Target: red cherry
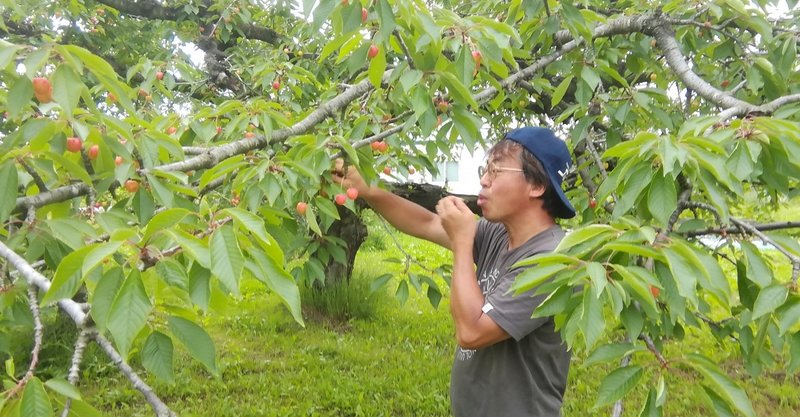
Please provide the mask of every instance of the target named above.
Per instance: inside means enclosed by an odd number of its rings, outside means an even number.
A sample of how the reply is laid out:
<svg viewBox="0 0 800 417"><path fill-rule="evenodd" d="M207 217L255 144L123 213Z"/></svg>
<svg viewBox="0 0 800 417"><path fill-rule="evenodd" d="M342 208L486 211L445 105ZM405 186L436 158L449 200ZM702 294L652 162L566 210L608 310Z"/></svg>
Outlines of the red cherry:
<svg viewBox="0 0 800 417"><path fill-rule="evenodd" d="M217 126L216 128L216 132L217 134L221 134L223 130L221 127Z"/></svg>
<svg viewBox="0 0 800 417"><path fill-rule="evenodd" d="M247 133L246 131L244 136L249 139L252 138L254 138L256 136L255 133L251 132L248 131Z"/></svg>
<svg viewBox="0 0 800 417"><path fill-rule="evenodd" d="M90 147L87 153L90 160L95 160L99 156L99 152L100 150L99 145L95 144Z"/></svg>
<svg viewBox="0 0 800 417"><path fill-rule="evenodd" d="M379 152L384 153L388 150L389 145L385 142L379 142L378 149Z"/></svg>
<svg viewBox="0 0 800 417"><path fill-rule="evenodd" d="M129 192L134 193L139 190L139 182L135 180L129 179L124 184L125 189Z"/></svg>
<svg viewBox="0 0 800 417"><path fill-rule="evenodd" d="M597 205L597 201L593 198L589 200L589 204L590 208L595 209Z"/></svg>
<svg viewBox="0 0 800 417"><path fill-rule="evenodd" d="M368 17L368 11L366 8L362 8L361 15L361 19L363 24L364 23L367 21Z"/></svg>
<svg viewBox="0 0 800 417"><path fill-rule="evenodd" d="M345 204L347 200L347 196L344 194L337 194L335 197L335 203L339 205L343 205Z"/></svg>
<svg viewBox="0 0 800 417"><path fill-rule="evenodd" d="M35 98L41 103L47 103L52 101L52 86L50 82L47 78L43 77L37 77L32 80Z"/></svg>
<svg viewBox="0 0 800 417"><path fill-rule="evenodd" d="M277 91L278 90L279 90L281 86L280 82L276 81L275 80L272 84L272 88Z"/></svg>
<svg viewBox="0 0 800 417"><path fill-rule="evenodd" d="M391 167L387 166L383 169L384 174L389 175L393 172L392 171Z"/></svg>
<svg viewBox="0 0 800 417"><path fill-rule="evenodd" d="M66 142L66 146L68 151L71 152L79 152L82 148L82 140L76 137L69 137Z"/></svg>
<svg viewBox="0 0 800 417"><path fill-rule="evenodd" d="M439 112L443 113L447 112L450 106L449 102L446 100L442 100L437 103L437 108L439 111Z"/></svg>
<svg viewBox="0 0 800 417"><path fill-rule="evenodd" d="M123 158L120 156L116 156L114 161L116 166L120 166L123 162Z"/></svg>
<svg viewBox="0 0 800 417"><path fill-rule="evenodd" d="M378 141L374 141L370 143L370 146L373 151L379 151L381 145L379 145L383 142Z"/></svg>
<svg viewBox="0 0 800 417"><path fill-rule="evenodd" d="M163 80L164 74L162 71L157 71L155 75L156 79L159 80Z"/></svg>
<svg viewBox="0 0 800 417"><path fill-rule="evenodd" d="M650 291L654 298L658 298L658 297L660 294L660 290L658 287L650 285Z"/></svg>
<svg viewBox="0 0 800 417"><path fill-rule="evenodd" d="M473 50L472 53L472 57L476 64L476 68L480 66L481 64L482 56L480 51L478 50Z"/></svg>
<svg viewBox="0 0 800 417"><path fill-rule="evenodd" d="M296 206L296 210L300 215L304 215L306 213L307 209L307 203L300 201L302 202L298 202Z"/></svg>
<svg viewBox="0 0 800 417"><path fill-rule="evenodd" d="M379 49L377 45L373 44L369 47L367 55L369 59L371 59L378 55L379 51Z"/></svg>
<svg viewBox="0 0 800 417"><path fill-rule="evenodd" d="M177 132L177 128L173 126L171 126L167 128L166 131L167 134L171 135Z"/></svg>
<svg viewBox="0 0 800 417"><path fill-rule="evenodd" d="M346 190L346 194L348 198L352 200L356 200L357 199L359 194L358 189L354 188L355 187L351 187Z"/></svg>

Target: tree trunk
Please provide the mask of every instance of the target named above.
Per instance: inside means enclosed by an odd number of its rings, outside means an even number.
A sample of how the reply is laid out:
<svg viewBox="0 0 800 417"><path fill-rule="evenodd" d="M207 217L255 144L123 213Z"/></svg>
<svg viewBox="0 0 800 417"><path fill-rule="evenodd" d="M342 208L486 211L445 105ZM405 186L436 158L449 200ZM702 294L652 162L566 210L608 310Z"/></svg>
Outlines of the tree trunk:
<svg viewBox="0 0 800 417"><path fill-rule="evenodd" d="M365 240L368 233L367 228L358 215L347 209L339 208L340 220L334 222L329 230L330 234L341 239L345 244L346 264L342 264L331 258L326 266L325 275L325 284L336 284L342 281L349 283L352 273L357 252L360 247Z"/></svg>

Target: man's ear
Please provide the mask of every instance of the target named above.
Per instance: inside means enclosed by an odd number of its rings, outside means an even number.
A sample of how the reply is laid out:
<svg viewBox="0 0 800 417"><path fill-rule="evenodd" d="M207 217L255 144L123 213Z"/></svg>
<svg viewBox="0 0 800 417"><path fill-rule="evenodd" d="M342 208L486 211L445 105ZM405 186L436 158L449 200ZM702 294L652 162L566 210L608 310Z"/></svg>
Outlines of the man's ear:
<svg viewBox="0 0 800 417"><path fill-rule="evenodd" d="M542 185L537 186L529 185L529 197L532 198L538 198L542 197L546 190L546 186Z"/></svg>

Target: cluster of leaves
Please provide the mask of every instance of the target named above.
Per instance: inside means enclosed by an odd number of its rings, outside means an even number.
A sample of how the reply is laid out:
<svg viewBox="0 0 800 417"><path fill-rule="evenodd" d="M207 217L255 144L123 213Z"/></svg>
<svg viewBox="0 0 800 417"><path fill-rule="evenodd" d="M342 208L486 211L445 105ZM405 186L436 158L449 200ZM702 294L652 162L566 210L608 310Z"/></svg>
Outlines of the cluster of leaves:
<svg viewBox="0 0 800 417"><path fill-rule="evenodd" d="M469 150L519 124L551 125L567 139L579 164L568 194L581 213L560 253L528 262L540 263L516 284L520 290L536 288L551 295L535 314L555 314L570 346L594 349L593 360L608 360L643 351L667 373L673 360L708 378L708 394L719 413L753 415L746 397L719 368L700 357L664 358L662 347L689 327L737 338L752 373L789 357L790 369L796 370L799 350L797 278L773 273L775 266L747 239L728 239L728 248L708 248L695 236L760 233L800 270L797 237L787 233L765 233L737 218L737 197L747 190L766 204L780 204L797 190L800 160L796 19L769 18L767 1L746 6L736 0L706 3L662 2L660 12L634 1L582 5L531 0L427 3L412 0L268 2L132 2L88 0L81 2L5 1L0 30L0 103L4 109L0 139L0 275L3 331L23 322L19 312L58 303L116 362L161 416L173 414L126 363L137 353L146 371L169 381L175 341L215 374L215 347L202 328L202 317L237 295L242 278L259 280L281 298L297 321L302 322L296 281L328 280L332 265L346 263L353 243L333 230L359 209L351 199L339 207L332 199L344 190L328 181L332 158L343 156L371 182L387 167L400 178L414 167L434 172L436 159L463 145ZM72 413L92 415L67 383L37 380L35 360L24 375L12 370L5 381L13 387L1 407L12 415L49 415L51 397L71 403ZM610 374L600 404L618 400L642 377L641 365L632 364ZM409 274L396 291L401 300L413 286L437 305L442 293L432 276L449 274L442 268L425 275ZM666 388L656 379L645 409L652 415L663 410ZM732 283L722 272L730 259L739 277ZM52 86L52 100L38 90L43 77ZM41 300L30 296L30 287L43 291Z"/></svg>

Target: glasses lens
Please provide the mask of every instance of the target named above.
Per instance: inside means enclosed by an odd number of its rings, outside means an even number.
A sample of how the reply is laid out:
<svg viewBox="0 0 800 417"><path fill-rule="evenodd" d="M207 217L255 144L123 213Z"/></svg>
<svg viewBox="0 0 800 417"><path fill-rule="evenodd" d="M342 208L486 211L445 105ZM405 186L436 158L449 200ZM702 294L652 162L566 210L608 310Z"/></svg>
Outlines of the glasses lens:
<svg viewBox="0 0 800 417"><path fill-rule="evenodd" d="M478 168L478 172L479 178L482 178L487 171L485 166L479 166Z"/></svg>

